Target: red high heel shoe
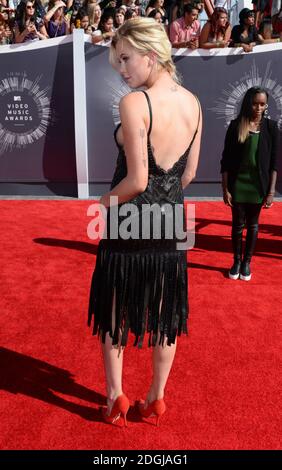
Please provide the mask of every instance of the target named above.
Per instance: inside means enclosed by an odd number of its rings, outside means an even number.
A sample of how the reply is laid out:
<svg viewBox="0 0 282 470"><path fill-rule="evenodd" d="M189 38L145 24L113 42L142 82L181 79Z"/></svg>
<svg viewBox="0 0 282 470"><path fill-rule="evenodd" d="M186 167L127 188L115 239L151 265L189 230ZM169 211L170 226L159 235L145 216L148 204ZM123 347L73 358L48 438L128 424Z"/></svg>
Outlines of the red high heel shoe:
<svg viewBox="0 0 282 470"><path fill-rule="evenodd" d="M126 417L130 404L128 399L125 394L121 394L114 402L110 415L107 414L107 408L102 408L102 414L103 418L106 423L114 424L116 422L120 419L121 415L123 416L124 424L127 428L127 422Z"/></svg>
<svg viewBox="0 0 282 470"><path fill-rule="evenodd" d="M144 407L145 403L144 401L139 401L138 406L139 411L142 417L143 417L147 418L152 416L156 416L156 426L159 426L159 421L161 416L165 413L166 409L166 405L165 404L164 399L158 399L148 404L146 408Z"/></svg>

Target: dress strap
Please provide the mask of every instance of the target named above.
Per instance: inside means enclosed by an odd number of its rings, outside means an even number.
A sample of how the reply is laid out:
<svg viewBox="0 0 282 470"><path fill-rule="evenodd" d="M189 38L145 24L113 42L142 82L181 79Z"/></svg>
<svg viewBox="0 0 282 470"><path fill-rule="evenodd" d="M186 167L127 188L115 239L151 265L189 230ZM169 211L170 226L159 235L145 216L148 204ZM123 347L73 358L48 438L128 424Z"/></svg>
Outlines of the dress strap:
<svg viewBox="0 0 282 470"><path fill-rule="evenodd" d="M197 127L193 136L192 140L190 144L190 148L193 144L195 139L198 132L199 125L200 121L201 111L200 103L198 97L195 95L193 95L195 98L198 104L199 111L198 118Z"/></svg>
<svg viewBox="0 0 282 470"><path fill-rule="evenodd" d="M149 110L150 120L150 124L148 132L148 135L149 137L152 129L152 108L150 99L146 91L142 90L142 91L144 94L147 100Z"/></svg>

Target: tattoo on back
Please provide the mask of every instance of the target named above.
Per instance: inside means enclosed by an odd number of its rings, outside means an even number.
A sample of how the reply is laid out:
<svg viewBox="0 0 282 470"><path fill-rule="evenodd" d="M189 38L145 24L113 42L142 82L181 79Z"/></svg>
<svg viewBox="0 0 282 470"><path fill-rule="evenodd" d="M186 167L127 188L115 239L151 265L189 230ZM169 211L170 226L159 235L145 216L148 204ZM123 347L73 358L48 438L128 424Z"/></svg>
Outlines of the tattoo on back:
<svg viewBox="0 0 282 470"><path fill-rule="evenodd" d="M145 168L146 168L147 164L147 161L146 156L144 152L144 143L143 139L145 138L145 129L140 129L141 144L142 152L142 161Z"/></svg>

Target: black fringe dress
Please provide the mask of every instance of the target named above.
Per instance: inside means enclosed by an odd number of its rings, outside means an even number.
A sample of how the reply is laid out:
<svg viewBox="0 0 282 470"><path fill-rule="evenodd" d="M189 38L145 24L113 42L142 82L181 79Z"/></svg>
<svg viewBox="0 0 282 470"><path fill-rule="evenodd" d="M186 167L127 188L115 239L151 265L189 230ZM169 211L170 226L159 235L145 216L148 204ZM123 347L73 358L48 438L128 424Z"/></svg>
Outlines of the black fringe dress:
<svg viewBox="0 0 282 470"><path fill-rule="evenodd" d="M165 228L166 220L171 220L171 208L181 210L181 229L185 231L184 201L181 178L185 168L190 149L197 133L198 127L188 148L172 168L166 171L156 163L150 142L150 134L152 126L152 110L149 96L144 92L148 102L150 117L150 127L148 133L148 152L149 174L148 184L145 191L125 204L132 203L137 210L140 230L139 237L125 240L119 236L115 239L104 238L99 242L96 264L92 279L89 304L88 325L90 326L94 315L93 334L99 334L104 342L108 331L113 345L126 346L129 330L135 337L135 345L142 346L145 333L149 333L149 345L163 344L166 337L168 345L175 342L176 334L187 333L188 303L188 288L186 250L179 249L179 241L183 247L184 240L177 238L177 231L174 226L173 234L168 236ZM140 237L144 223L142 215L156 204L160 207L157 231L157 239L151 226L146 239ZM117 128L115 132L115 139L119 149L117 164L112 182L111 190L127 175L126 159L124 151L116 139ZM117 230L126 217L121 215L115 221ZM107 214L107 228L109 232L112 207ZM178 219L173 211L173 222ZM124 204L119 204L119 211Z"/></svg>

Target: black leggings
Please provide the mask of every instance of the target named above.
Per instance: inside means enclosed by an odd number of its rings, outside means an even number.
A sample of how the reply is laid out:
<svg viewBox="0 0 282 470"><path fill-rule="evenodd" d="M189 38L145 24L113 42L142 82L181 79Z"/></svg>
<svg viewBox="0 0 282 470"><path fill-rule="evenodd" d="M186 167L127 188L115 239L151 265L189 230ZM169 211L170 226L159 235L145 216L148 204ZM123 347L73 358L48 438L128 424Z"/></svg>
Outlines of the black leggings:
<svg viewBox="0 0 282 470"><path fill-rule="evenodd" d="M258 230L258 223L260 212L263 204L245 203L238 203L234 202L232 209L232 227L236 226L237 228L242 227L242 231L246 224L247 229L251 228Z"/></svg>
<svg viewBox="0 0 282 470"><path fill-rule="evenodd" d="M245 226L246 226L247 230L246 242L244 258L250 260L252 256L254 251L258 233L258 225L259 217L262 206L262 204L244 203L235 203L234 201L232 208L232 240L234 256L240 259L242 251L242 233Z"/></svg>

